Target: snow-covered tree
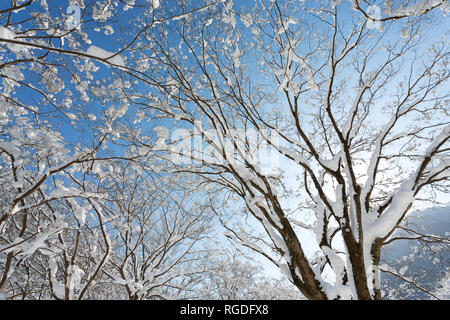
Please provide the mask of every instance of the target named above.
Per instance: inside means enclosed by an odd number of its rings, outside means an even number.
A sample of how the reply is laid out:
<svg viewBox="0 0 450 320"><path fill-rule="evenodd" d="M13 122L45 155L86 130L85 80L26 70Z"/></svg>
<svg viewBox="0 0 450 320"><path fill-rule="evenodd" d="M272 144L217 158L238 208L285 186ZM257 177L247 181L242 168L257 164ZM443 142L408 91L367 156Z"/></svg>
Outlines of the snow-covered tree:
<svg viewBox="0 0 450 320"><path fill-rule="evenodd" d="M208 258L201 261L204 272L199 275L198 283L195 288L193 297L197 299L222 300L304 300L302 294L291 284L284 279L278 279L273 277L269 277L257 263L244 255L241 251L219 250L216 249Z"/></svg>
<svg viewBox="0 0 450 320"><path fill-rule="evenodd" d="M135 56L153 66L142 78L150 93L133 92L132 100L142 107L138 119L165 117L173 128L158 127L158 150L172 153L172 171L195 173L226 199L223 206L244 204L241 218L222 219L234 241L254 250L274 262L307 299L382 299L379 283L381 252L414 204L422 202L438 203L448 191L450 173L449 150L450 128L448 102L449 63L447 3L442 1L399 1L395 3L379 1L259 1L241 3L229 0L195 13L189 13L192 3L182 0L178 10L188 13L176 20L144 31L141 41L133 47ZM265 158L261 153L262 148L271 154ZM255 219L249 224L245 216ZM146 145L141 140L136 146Z"/></svg>
<svg viewBox="0 0 450 320"><path fill-rule="evenodd" d="M89 180L90 167L110 140L115 114L102 114L102 108L83 108L94 96L89 90L99 66L96 61L111 67L122 61L117 57L106 60L104 56L92 55L101 51L92 49L88 35L84 31L87 24L101 26L101 22L81 14L85 6L83 1L67 1L64 8L51 7L44 1L13 1L1 3L0 12L0 168L1 172L0 185L1 196L0 223L0 290L12 293L5 296L15 296L25 275L28 281L37 281L35 272L41 273L38 277L49 278L55 298L68 297L73 277L79 278L80 273L73 264L78 247L78 241L83 242L80 229L85 227L87 213L92 201L101 201L105 196L94 190L80 188L80 177ZM55 257L60 254L64 256L65 280L61 284L52 278L57 268ZM67 243L64 239L73 227L77 228L74 242ZM34 288L29 292L22 292L22 296L45 296L44 291L34 294ZM101 117L96 124L96 113ZM113 69L106 69L105 76ZM34 262L41 266L35 269Z"/></svg>
<svg viewBox="0 0 450 320"><path fill-rule="evenodd" d="M157 17L152 14L159 6L159 1L147 1L139 3L114 0L94 1L75 0L59 1L32 1L15 0L0 3L0 295L9 299L78 299L114 296L106 287L113 287L120 274L114 274L107 284L99 286L106 276L104 270L123 255L124 266L117 271L128 269L128 250L131 245L139 246L142 271L149 275L153 272L157 285L174 284L172 268L181 274L179 263L190 257L192 244L202 231L201 214L194 210L188 214L175 207L175 194L170 201L161 194L156 198L150 198L164 189L144 189L150 184L142 183L139 197L147 192L147 205L152 202L158 215L157 219L148 212L121 211L115 206L124 201L132 202L135 198L123 199L120 193L130 191L116 187L118 183L126 183L124 168L132 162L136 163L138 156L127 154L124 146L119 144L122 135L127 136L128 132L125 119L130 103L122 91L132 85L127 79L126 54L142 28L148 28L173 17L168 11ZM132 11L145 11L148 17L139 17L149 24L144 27L137 21L128 28L121 29L120 19ZM115 239L125 231L111 224L131 218L137 218L122 227L143 228L120 245ZM150 234L161 242L147 244ZM161 282L157 270L167 276ZM155 246L150 254L145 247L151 245Z"/></svg>
<svg viewBox="0 0 450 320"><path fill-rule="evenodd" d="M200 205L194 201L189 201L189 196L194 196L194 192L182 187L180 181L173 176L162 178L158 178L136 172L130 169L125 169L112 179L113 188L110 192L111 204L107 209L114 218L109 233L113 234L111 241L112 251L107 267L104 271L109 281L123 288L127 295L127 299L163 299L176 298L180 291L187 290L191 284L188 278L202 270L192 266L206 256L206 251L202 245L202 241L207 235L210 227L208 215L209 211L207 207Z"/></svg>
<svg viewBox="0 0 450 320"><path fill-rule="evenodd" d="M165 2L154 0L79 0L55 1L11 0L0 5L0 296L13 299L72 299L101 298L140 299L188 296L182 290L193 290L203 269L188 270L189 260L198 265L209 210L213 211L233 242L262 255L280 269L306 299L381 299L380 271L403 276L405 269L383 268L380 259L382 247L401 239L396 232L415 203L438 204L449 191L450 165L449 70L447 1L436 0L368 1L349 0L285 1L180 0ZM419 240L449 244L447 238L419 233L408 236Z"/></svg>

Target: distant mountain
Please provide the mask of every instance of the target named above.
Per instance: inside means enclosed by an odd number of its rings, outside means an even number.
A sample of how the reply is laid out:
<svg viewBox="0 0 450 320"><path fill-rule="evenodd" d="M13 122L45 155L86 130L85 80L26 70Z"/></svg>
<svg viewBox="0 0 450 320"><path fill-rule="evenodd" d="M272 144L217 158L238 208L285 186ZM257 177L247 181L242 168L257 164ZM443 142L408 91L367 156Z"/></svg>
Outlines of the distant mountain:
<svg viewBox="0 0 450 320"><path fill-rule="evenodd" d="M450 253L448 245L443 248L431 243L421 243L416 240L397 240L388 245L382 253L382 261L390 266L394 266L397 271L402 270L404 276L413 279L417 279L417 282L421 287L431 291L436 291L439 282L450 270ZM403 226L425 234L431 234L443 237L450 238L450 206L445 207L436 207L410 213L406 218ZM383 290L390 298L407 299L430 299L429 295L419 290L413 285L405 285L403 281L392 275L382 273L381 280ZM406 235L406 231L400 231L397 235Z"/></svg>

